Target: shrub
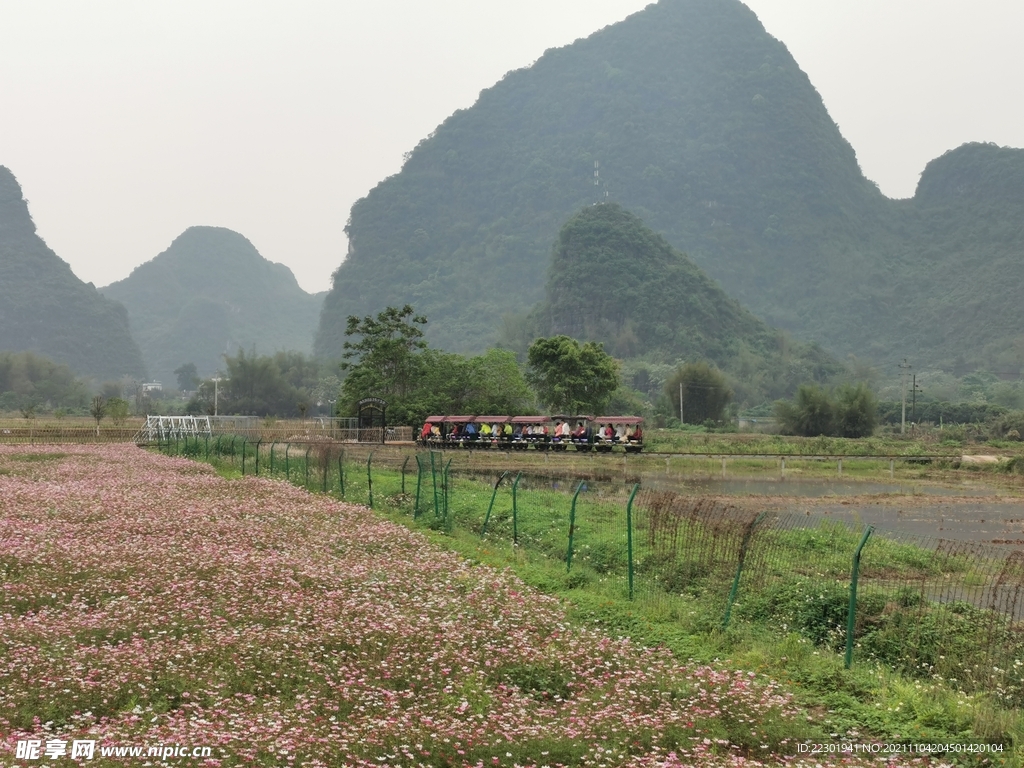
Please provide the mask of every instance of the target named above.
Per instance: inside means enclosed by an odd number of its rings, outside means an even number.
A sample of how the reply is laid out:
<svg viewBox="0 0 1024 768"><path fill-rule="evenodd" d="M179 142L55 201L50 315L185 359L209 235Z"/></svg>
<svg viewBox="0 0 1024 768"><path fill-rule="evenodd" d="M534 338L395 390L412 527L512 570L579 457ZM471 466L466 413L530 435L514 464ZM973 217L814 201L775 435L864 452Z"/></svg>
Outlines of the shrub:
<svg viewBox="0 0 1024 768"><path fill-rule="evenodd" d="M877 404L867 385L862 382L856 385L847 384L832 393L815 384L806 384L801 386L794 401L777 401L775 411L786 433L805 436L828 436L854 438L871 436L877 424Z"/></svg>

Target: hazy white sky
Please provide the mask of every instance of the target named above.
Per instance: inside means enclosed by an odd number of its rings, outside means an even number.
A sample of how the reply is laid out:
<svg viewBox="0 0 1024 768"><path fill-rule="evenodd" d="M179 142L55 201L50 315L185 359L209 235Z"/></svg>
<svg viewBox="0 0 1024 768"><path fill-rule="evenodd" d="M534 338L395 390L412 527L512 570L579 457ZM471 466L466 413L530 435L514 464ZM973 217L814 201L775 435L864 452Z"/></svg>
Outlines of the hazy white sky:
<svg viewBox="0 0 1024 768"><path fill-rule="evenodd" d="M307 291L324 290L347 249L343 228L352 204L401 165L403 155L456 109L471 106L478 93L512 69L530 65L549 47L563 46L645 7L645 0L518 0L514 3L473 0L335 0L331 2L72 0L0 0L0 161L19 178L41 235L81 278L101 286L125 277L133 267L155 256L189 225L227 226L247 236L266 258L287 264ZM911 197L925 162L969 140L1024 147L1024 113L1020 93L1024 2L1008 0L750 0L769 32L784 42L810 77L870 177L891 197Z"/></svg>

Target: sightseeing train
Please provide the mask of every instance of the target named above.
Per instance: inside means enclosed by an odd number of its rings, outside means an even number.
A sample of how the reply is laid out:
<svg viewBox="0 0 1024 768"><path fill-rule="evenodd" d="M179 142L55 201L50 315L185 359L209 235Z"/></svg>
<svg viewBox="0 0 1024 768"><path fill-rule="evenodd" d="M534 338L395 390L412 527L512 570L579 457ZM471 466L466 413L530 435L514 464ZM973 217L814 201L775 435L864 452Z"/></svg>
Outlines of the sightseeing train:
<svg viewBox="0 0 1024 768"><path fill-rule="evenodd" d="M640 453L643 449L643 419L636 416L593 417L589 416L520 416L463 415L459 416L429 416L418 436L418 442L426 447L447 449L456 448L513 450L565 451L571 448L578 452L610 453L618 448L628 453Z"/></svg>

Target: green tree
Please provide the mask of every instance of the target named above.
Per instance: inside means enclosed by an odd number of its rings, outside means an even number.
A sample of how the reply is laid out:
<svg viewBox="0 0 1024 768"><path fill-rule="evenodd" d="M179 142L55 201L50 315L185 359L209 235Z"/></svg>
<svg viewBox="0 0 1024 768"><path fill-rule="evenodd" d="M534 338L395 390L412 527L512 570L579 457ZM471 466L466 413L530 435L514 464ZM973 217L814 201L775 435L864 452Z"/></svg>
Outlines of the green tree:
<svg viewBox="0 0 1024 768"><path fill-rule="evenodd" d="M799 388L794 401L777 401L774 410L782 425L784 431L790 434L809 436L833 435L835 430L835 406L827 391L816 384L803 384Z"/></svg>
<svg viewBox="0 0 1024 768"><path fill-rule="evenodd" d="M835 415L835 431L837 436L855 438L871 436L878 422L877 401L865 381L855 385L846 383L836 392Z"/></svg>
<svg viewBox="0 0 1024 768"><path fill-rule="evenodd" d="M304 395L286 379L273 357L248 355L241 349L236 357L225 356L228 382L221 386L218 409L222 413L250 414L263 416L270 415L291 415L295 413L296 403L304 400Z"/></svg>
<svg viewBox="0 0 1024 768"><path fill-rule="evenodd" d="M177 378L178 386L181 391L193 391L199 386L200 380L195 363L188 362L183 364L173 371Z"/></svg>
<svg viewBox="0 0 1024 768"><path fill-rule="evenodd" d="M0 397L1 407L19 410L32 404L37 410L56 406L78 408L87 407L89 394L84 384L76 378L68 366L55 363L44 357L31 352L0 352Z"/></svg>
<svg viewBox="0 0 1024 768"><path fill-rule="evenodd" d="M867 384L862 382L855 385L846 383L833 394L816 384L801 385L794 401L777 401L774 410L786 433L806 436L834 436L855 438L871 436L878 421L877 403Z"/></svg>
<svg viewBox="0 0 1024 768"><path fill-rule="evenodd" d="M676 414L682 413L684 423L700 424L708 420L718 422L724 418L725 409L731 400L733 395L722 372L706 362L701 361L680 366L666 381L664 391L673 404ZM682 391L682 407L680 410L680 391Z"/></svg>
<svg viewBox="0 0 1024 768"><path fill-rule="evenodd" d="M279 351L272 356L282 375L293 387L311 396L319 384L321 377L321 365L319 361L300 352L292 351Z"/></svg>
<svg viewBox="0 0 1024 768"><path fill-rule="evenodd" d="M490 349L485 354L471 358L467 361L468 385L467 410L471 413L482 414L486 413L493 414L521 415L532 411L535 397L526 380L514 352L500 349Z"/></svg>
<svg viewBox="0 0 1024 768"><path fill-rule="evenodd" d="M601 343L587 342L581 345L579 341L568 336L560 335L555 337L538 339L529 348L527 357L529 367L527 378L537 392L542 403L559 412L573 416L587 411L597 415L602 413L618 385L618 366L615 360L605 352Z"/></svg>
<svg viewBox="0 0 1024 768"><path fill-rule="evenodd" d="M92 400L90 407L90 413L96 421L96 429L97 437L99 434L99 428L101 420L106 414L106 402L102 395L97 395Z"/></svg>
<svg viewBox="0 0 1024 768"><path fill-rule="evenodd" d="M106 412L111 418L115 425L120 426L124 424L130 412L130 404L122 398L114 397L106 401Z"/></svg>
<svg viewBox="0 0 1024 768"><path fill-rule="evenodd" d="M406 395L413 388L418 367L416 358L417 352L427 347L420 326L427 324L427 318L415 314L412 306L406 305L400 309L389 306L375 318L367 316L361 320L355 316L348 316L345 334L348 339L344 344L342 369L352 371L362 368L364 386L372 378L377 383L379 396Z"/></svg>

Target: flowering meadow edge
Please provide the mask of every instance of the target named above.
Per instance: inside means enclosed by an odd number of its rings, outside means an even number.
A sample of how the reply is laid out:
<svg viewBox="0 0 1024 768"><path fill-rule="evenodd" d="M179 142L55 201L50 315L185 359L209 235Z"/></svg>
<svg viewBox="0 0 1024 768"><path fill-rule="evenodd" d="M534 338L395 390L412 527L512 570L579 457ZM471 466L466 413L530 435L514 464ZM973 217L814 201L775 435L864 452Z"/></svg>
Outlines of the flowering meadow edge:
<svg viewBox="0 0 1024 768"><path fill-rule="evenodd" d="M642 648L569 623L557 601L534 592L513 575L471 564L365 509L265 479L224 480L208 466L123 445L40 447L0 446L0 629L0 744L14 756L18 741L94 740L101 745L203 744L213 749L198 765L607 766L879 764L876 756L797 754L808 719L777 684L759 675L679 663L666 650ZM894 756L885 765L926 764L927 758ZM121 764L125 759L101 756L96 764Z"/></svg>

